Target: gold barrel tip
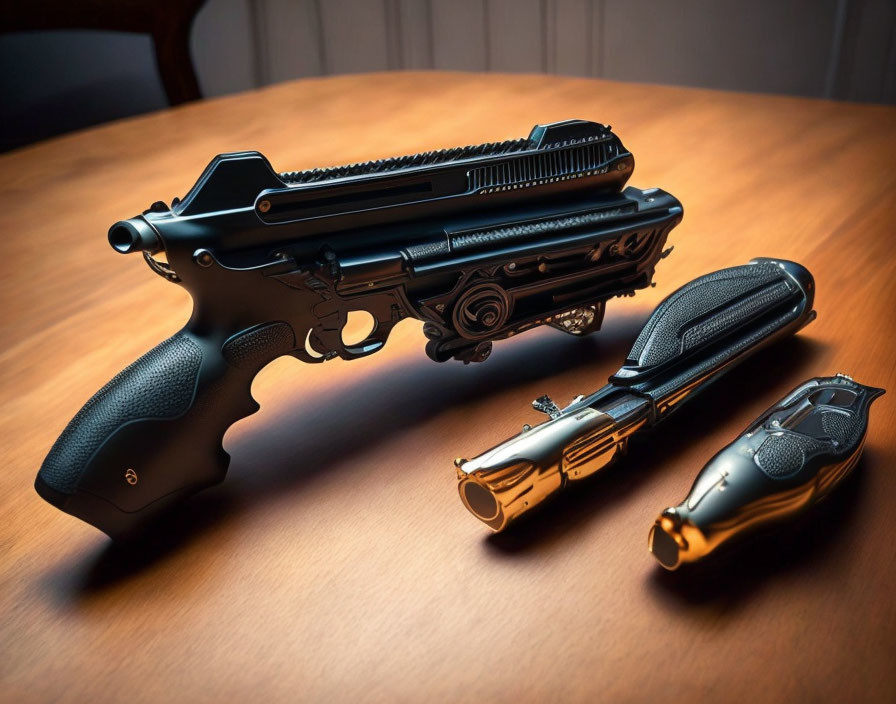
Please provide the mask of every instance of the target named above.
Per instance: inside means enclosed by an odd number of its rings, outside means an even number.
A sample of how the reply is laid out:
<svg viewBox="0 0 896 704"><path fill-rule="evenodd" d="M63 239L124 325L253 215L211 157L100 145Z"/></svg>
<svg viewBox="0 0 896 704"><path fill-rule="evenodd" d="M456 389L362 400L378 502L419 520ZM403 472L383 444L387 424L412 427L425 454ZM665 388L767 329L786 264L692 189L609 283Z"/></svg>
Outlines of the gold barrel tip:
<svg viewBox="0 0 896 704"><path fill-rule="evenodd" d="M651 529L648 538L648 546L650 551L661 565L668 570L674 570L679 567L689 546L682 533L683 523L682 517L676 508L670 507L662 512Z"/></svg>
<svg viewBox="0 0 896 704"><path fill-rule="evenodd" d="M463 502L470 512L494 530L500 529L504 523L501 517L501 507L494 495L487 487L472 479L468 479L461 482L458 488Z"/></svg>
<svg viewBox="0 0 896 704"><path fill-rule="evenodd" d="M459 457L454 459L454 463L455 467L460 468L469 460Z"/></svg>
<svg viewBox="0 0 896 704"><path fill-rule="evenodd" d="M680 564L680 547L672 536L664 530L659 520L651 529L648 538L648 548L663 568L671 571L677 569Z"/></svg>

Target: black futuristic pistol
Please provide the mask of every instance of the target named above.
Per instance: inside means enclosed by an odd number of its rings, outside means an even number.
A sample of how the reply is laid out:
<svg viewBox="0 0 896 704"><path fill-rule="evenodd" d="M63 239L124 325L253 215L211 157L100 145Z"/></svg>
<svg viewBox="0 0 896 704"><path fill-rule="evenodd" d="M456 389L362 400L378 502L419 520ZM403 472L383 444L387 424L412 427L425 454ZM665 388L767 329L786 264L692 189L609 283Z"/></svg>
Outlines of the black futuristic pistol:
<svg viewBox="0 0 896 704"><path fill-rule="evenodd" d="M395 323L409 316L423 321L427 353L433 360L483 361L493 342L546 323L577 336L599 329L606 300L649 285L669 232L683 217L680 202L661 190L622 189L633 170L633 157L606 125L574 120L534 128L529 138L432 152L340 167L277 174L259 152L242 152L216 156L184 199L154 204L141 215L115 224L108 233L111 245L121 253L140 252L154 272L188 289L195 304L186 327L125 369L86 403L55 443L37 476L36 489L45 500L118 538L166 507L223 479L230 459L220 444L228 426L258 409L249 392L252 379L264 365L284 354L309 362L362 357L381 349ZM367 312L373 319L367 338L351 345L342 336L350 312Z"/></svg>

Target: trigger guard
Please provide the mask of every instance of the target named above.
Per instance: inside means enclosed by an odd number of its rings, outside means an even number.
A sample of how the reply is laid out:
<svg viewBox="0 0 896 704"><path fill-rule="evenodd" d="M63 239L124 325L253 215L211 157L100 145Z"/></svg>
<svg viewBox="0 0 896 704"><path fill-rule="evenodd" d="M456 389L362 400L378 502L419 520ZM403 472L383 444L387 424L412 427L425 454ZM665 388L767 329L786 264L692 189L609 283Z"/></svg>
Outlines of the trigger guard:
<svg viewBox="0 0 896 704"><path fill-rule="evenodd" d="M393 327L395 327L396 320L381 320L374 317L375 325L368 338L355 345L341 345L342 348L339 356L343 359L357 359L360 357L365 357L379 351L385 346Z"/></svg>
<svg viewBox="0 0 896 704"><path fill-rule="evenodd" d="M334 335L332 331L326 330L326 337L332 338L333 345L327 345L320 335L318 331L313 329L307 339L308 345L321 356L317 357L312 355L305 349L296 350L295 356L301 360L313 363L319 363L336 356L346 360L361 358L379 351L384 346L393 324L377 322L374 333L360 343L346 346L341 339L341 332Z"/></svg>
<svg viewBox="0 0 896 704"><path fill-rule="evenodd" d="M376 319L376 325L370 336L358 344L347 346L343 344L340 357L344 359L354 359L370 355L380 350L384 346L394 324L392 321L385 322Z"/></svg>
<svg viewBox="0 0 896 704"><path fill-rule="evenodd" d="M385 345L385 341L375 338L369 338L358 345L346 346L343 345L339 355L342 359L353 359L367 356L376 352Z"/></svg>

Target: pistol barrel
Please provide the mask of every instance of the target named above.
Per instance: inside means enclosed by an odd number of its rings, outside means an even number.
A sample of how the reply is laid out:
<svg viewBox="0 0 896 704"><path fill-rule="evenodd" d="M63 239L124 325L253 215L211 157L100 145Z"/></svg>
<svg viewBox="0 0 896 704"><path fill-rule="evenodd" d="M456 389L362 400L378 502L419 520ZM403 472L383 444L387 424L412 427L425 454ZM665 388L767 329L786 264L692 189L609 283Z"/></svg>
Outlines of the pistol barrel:
<svg viewBox="0 0 896 704"><path fill-rule="evenodd" d="M590 476L610 463L624 449L632 435L653 425L756 350L780 336L795 332L813 319L814 282L810 273L798 263L759 258L744 266L719 271L696 279L669 296L650 317L622 368L611 378L609 384L588 397L580 397L562 411L546 396L533 403L551 419L533 428L525 427L521 434L472 459L456 461L460 495L465 507L494 530L500 530L568 483Z"/></svg>
<svg viewBox="0 0 896 704"><path fill-rule="evenodd" d="M617 448L614 435L618 428L611 415L586 407L575 413L569 413L532 428L524 428L520 435L471 460L456 460L460 497L467 509L494 530L498 531L560 489L577 470L573 467L577 462L574 446L577 439L588 438L603 449L602 458L605 463L610 461ZM605 442L599 443L597 437L605 437Z"/></svg>
<svg viewBox="0 0 896 704"><path fill-rule="evenodd" d="M132 218L115 223L109 230L108 237L110 245L118 252L126 254L142 251L153 253L161 249L161 243L158 235L142 216Z"/></svg>

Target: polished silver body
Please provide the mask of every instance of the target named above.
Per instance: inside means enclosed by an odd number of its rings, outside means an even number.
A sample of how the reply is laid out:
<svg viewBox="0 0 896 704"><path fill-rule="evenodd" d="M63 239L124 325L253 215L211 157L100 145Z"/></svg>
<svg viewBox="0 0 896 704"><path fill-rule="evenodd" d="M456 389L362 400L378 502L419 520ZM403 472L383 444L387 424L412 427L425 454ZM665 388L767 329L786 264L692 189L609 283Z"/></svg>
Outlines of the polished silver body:
<svg viewBox="0 0 896 704"><path fill-rule="evenodd" d="M737 439L713 457L700 473L686 499L680 505L662 511L650 532L648 547L666 569L675 569L684 563L700 560L731 539L762 525L796 514L824 497L850 473L861 455L867 431L870 404L885 391L857 383L845 374L812 379L802 384L765 412Z"/></svg>

